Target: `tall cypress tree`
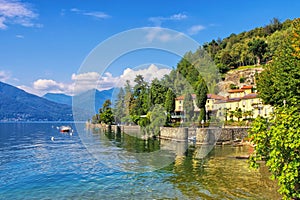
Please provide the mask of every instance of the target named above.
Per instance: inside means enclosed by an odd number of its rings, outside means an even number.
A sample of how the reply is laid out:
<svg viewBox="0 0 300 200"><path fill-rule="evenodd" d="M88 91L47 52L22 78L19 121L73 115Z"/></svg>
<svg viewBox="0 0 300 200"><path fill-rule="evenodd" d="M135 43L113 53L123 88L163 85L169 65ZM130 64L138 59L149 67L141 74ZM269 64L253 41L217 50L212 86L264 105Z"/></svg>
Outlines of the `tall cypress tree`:
<svg viewBox="0 0 300 200"><path fill-rule="evenodd" d="M184 96L183 106L185 118L186 120L186 122L191 122L191 120L194 114L194 106L192 97L191 93L187 92Z"/></svg>
<svg viewBox="0 0 300 200"><path fill-rule="evenodd" d="M207 98L208 88L204 79L200 76L197 84L196 91L196 104L199 108L200 110L199 121L206 120L206 111L205 107Z"/></svg>
<svg viewBox="0 0 300 200"><path fill-rule="evenodd" d="M125 115L125 93L123 89L124 88L120 88L120 90L118 94L117 99L115 103L114 114L115 118L115 122L117 123L121 123L122 119Z"/></svg>

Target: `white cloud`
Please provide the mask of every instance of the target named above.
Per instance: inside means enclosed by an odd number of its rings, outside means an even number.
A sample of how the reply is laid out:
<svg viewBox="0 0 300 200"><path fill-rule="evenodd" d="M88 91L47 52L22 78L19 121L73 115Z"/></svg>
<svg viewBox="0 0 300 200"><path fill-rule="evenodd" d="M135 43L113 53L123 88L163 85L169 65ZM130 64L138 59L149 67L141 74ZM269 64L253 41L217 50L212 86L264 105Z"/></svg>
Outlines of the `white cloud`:
<svg viewBox="0 0 300 200"><path fill-rule="evenodd" d="M79 9L75 8L71 8L70 11L75 12L79 12L77 13L81 12Z"/></svg>
<svg viewBox="0 0 300 200"><path fill-rule="evenodd" d="M75 13L84 15L89 16L90 16L94 17L98 19L106 19L111 17L111 16L103 12L95 11L86 11L75 8L70 9L71 12L75 12Z"/></svg>
<svg viewBox="0 0 300 200"><path fill-rule="evenodd" d="M30 86L22 85L16 87L34 95L42 96L47 93L62 93L70 95L74 94L73 93L72 86L73 86L72 84L62 83L60 83L50 79L39 79L36 81Z"/></svg>
<svg viewBox="0 0 300 200"><path fill-rule="evenodd" d="M100 76L100 74L96 72L87 72L89 73L76 74L72 74L72 76L71 78L73 82L72 88L74 88L74 89L73 93L77 94L89 90L96 88L99 82Z"/></svg>
<svg viewBox="0 0 300 200"><path fill-rule="evenodd" d="M156 17L150 17L148 20L154 23L155 26L161 26L161 24L165 21L178 21L183 20L187 18L188 18L188 16L182 13L177 13L179 14L175 14L167 17L160 17L162 16Z"/></svg>
<svg viewBox="0 0 300 200"><path fill-rule="evenodd" d="M104 19L111 17L110 16L103 12L86 12L82 14L85 14L83 15L92 16L97 18Z"/></svg>
<svg viewBox="0 0 300 200"><path fill-rule="evenodd" d="M25 36L19 34L15 36L17 37L15 38L23 39L24 37Z"/></svg>
<svg viewBox="0 0 300 200"><path fill-rule="evenodd" d="M176 14L175 14L169 17L170 20L182 20L187 18L187 15L180 13Z"/></svg>
<svg viewBox="0 0 300 200"><path fill-rule="evenodd" d="M4 24L5 20L5 17L0 17L0 29L6 29L7 26Z"/></svg>
<svg viewBox="0 0 300 200"><path fill-rule="evenodd" d="M59 83L53 80L49 79L39 79L33 83L33 88L37 90L44 91L50 91L48 90L54 91L52 90L58 91L62 91L66 88L65 87L63 83Z"/></svg>
<svg viewBox="0 0 300 200"><path fill-rule="evenodd" d="M96 72L87 72L89 73L77 74L72 74L72 75L71 79L74 81L86 82L87 81L97 81L100 77L100 75Z"/></svg>
<svg viewBox="0 0 300 200"><path fill-rule="evenodd" d="M21 2L17 0L13 1L4 0L0 0L0 29L6 29L9 23L10 24L18 24L27 27L32 27L36 26L39 27L42 25L36 24L32 21L38 18L38 14L34 12L32 8L29 4Z"/></svg>
<svg viewBox="0 0 300 200"><path fill-rule="evenodd" d="M11 74L9 72L5 71L0 71L0 81L5 82L11 78Z"/></svg>
<svg viewBox="0 0 300 200"><path fill-rule="evenodd" d="M160 42L168 42L174 40L180 39L183 35L184 34L179 33L175 33L168 31L163 30L165 29L157 28L152 28L146 33L145 38L146 36L146 41L150 43L156 40L158 40Z"/></svg>
<svg viewBox="0 0 300 200"><path fill-rule="evenodd" d="M129 80L132 84L134 81L134 80L137 75L141 75L143 76L145 81L150 82L155 78L162 79L165 74L169 74L171 70L166 68L158 68L156 65L152 64L148 67L148 68L136 70L128 68L124 70L123 74L120 76L118 85L116 85L120 87L123 86L125 84L126 80Z"/></svg>
<svg viewBox="0 0 300 200"><path fill-rule="evenodd" d="M205 27L201 25L196 25L192 26L192 27L188 29L188 34L191 35L195 35L199 33L201 31L205 29Z"/></svg>
<svg viewBox="0 0 300 200"><path fill-rule="evenodd" d="M72 82L70 83L64 83L58 82L54 80L48 79L39 79L34 82L31 87L23 85L17 86L19 88L28 92L36 95L41 96L47 93L62 93L70 95L75 95L92 89L105 90L110 89L114 87L123 87L128 79L133 85L134 80L137 75L142 75L145 81L150 82L155 78L161 79L166 74L170 74L170 69L166 68L158 68L156 65L152 64L146 68L138 69L134 69L128 68L123 71L122 75L114 77L111 73L107 72L102 75L96 72L90 72L79 74L72 74L71 78ZM0 71L0 81L2 76L3 72Z"/></svg>

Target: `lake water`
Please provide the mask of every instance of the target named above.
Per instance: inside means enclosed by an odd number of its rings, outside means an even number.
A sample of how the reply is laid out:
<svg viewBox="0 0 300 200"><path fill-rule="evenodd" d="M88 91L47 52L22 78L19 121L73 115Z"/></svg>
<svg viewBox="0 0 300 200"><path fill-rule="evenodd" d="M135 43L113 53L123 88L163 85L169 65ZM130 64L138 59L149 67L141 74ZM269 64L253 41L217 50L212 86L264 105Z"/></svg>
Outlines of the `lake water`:
<svg viewBox="0 0 300 200"><path fill-rule="evenodd" d="M97 130L86 130L84 124L78 125L73 135L60 133L56 127L63 124L47 123L1 123L0 128L0 199L281 199L276 190L278 189L274 181L269 180L269 174L264 166L259 170L249 169L247 161L236 159L235 156L248 154L250 150L248 147L237 147L227 146L214 148L205 159L200 159L195 156L199 148L192 145L185 146L174 142L153 140L147 142L128 135L115 136L114 134L105 134ZM170 162L159 169L153 169L154 163L162 159L155 156L139 165L139 158L135 155L147 155L157 151L161 154L168 152ZM50 138L54 136L54 142ZM188 150L183 152L187 146ZM74 124L69 124L74 128Z"/></svg>

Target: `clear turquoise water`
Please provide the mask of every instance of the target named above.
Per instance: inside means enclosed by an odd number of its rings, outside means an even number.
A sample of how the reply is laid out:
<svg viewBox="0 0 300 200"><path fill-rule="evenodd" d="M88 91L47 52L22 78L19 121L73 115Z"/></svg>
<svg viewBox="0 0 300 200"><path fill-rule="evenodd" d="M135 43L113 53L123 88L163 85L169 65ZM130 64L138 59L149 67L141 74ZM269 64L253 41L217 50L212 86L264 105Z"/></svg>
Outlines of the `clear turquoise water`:
<svg viewBox="0 0 300 200"><path fill-rule="evenodd" d="M174 161L161 169L147 172L139 172L127 170L119 170L114 167L110 167L88 151L82 141L84 133L79 136L78 132L82 131L94 139L89 139L90 145L99 146L100 152L106 152L112 163L119 163L123 153L130 152L149 152L159 150L164 142L151 141L146 144L136 138L124 135L120 139L112 135L106 135L98 131L85 130L84 125L78 126L73 135L60 133L56 128L62 124L46 123L1 123L0 128L0 199L279 199L275 182L269 180L267 171L264 167L258 171L250 170L245 160L236 160L234 156L243 155L250 150L245 147L217 147L209 154L208 158L202 160L195 158L196 146L190 146L186 154L174 156ZM56 138L52 142L51 137ZM105 145L102 144L105 139Z"/></svg>

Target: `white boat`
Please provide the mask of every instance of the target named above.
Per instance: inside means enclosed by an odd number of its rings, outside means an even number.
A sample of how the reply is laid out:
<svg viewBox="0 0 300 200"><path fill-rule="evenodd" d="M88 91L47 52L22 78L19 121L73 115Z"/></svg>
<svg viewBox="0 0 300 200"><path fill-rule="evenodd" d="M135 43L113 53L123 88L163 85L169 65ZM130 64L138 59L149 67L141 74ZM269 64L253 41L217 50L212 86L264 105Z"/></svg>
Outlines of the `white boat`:
<svg viewBox="0 0 300 200"><path fill-rule="evenodd" d="M60 128L60 132L69 132L73 129L69 126L61 126Z"/></svg>

